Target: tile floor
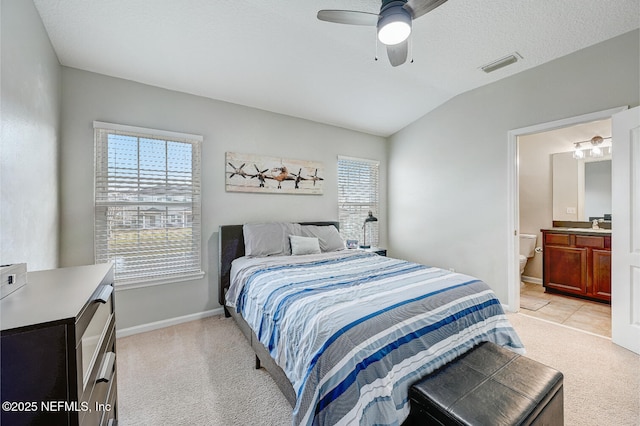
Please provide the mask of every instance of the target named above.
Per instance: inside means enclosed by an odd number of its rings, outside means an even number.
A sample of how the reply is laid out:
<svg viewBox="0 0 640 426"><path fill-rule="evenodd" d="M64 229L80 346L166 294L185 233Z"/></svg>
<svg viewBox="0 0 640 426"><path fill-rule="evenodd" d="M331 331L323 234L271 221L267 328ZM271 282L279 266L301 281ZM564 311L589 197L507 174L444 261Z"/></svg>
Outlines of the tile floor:
<svg viewBox="0 0 640 426"><path fill-rule="evenodd" d="M545 293L543 285L525 282L521 286L521 295L526 295L541 299L549 300L548 304L536 310L532 310L521 308L521 313L531 316L536 317L593 333L611 338L611 305L581 299L554 294Z"/></svg>

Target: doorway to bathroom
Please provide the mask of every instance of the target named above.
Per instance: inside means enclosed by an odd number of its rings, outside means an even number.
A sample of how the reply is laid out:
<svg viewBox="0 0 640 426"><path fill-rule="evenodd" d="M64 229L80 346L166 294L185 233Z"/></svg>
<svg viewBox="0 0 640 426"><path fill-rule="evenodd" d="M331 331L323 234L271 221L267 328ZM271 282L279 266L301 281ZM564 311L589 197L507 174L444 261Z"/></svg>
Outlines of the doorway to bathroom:
<svg viewBox="0 0 640 426"><path fill-rule="evenodd" d="M576 162L572 157L578 142L589 141L595 136L606 138L610 143L612 115L627 108L622 107L549 123L545 123L509 132L510 158L514 158L512 181L512 200L514 208L512 245L510 249L514 257L510 273L509 306L526 314L605 336L611 337L611 314L610 305L569 297L545 293L542 285L543 261L541 229L553 227L553 220L587 221L591 215L585 208L584 182L581 187L582 195L577 195L579 183L574 182L575 203L564 202L561 206L553 206L554 193L553 170L554 156L567 157ZM522 234L536 235L535 249L534 253L521 253L527 256L524 268L520 268L520 238ZM610 148L604 146L605 158ZM556 169L556 178L560 175ZM588 148L585 143L581 148ZM606 210L607 206L599 208Z"/></svg>

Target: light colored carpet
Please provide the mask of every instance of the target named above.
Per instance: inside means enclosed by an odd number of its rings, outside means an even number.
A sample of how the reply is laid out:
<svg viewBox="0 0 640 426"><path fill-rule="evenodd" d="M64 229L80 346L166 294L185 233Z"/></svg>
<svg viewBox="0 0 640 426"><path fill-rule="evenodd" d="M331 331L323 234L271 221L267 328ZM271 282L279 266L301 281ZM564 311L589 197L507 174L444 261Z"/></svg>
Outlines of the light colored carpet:
<svg viewBox="0 0 640 426"><path fill-rule="evenodd" d="M232 319L216 316L154 331L117 339L119 425L291 425L291 407L265 370L255 370L253 352ZM562 371L564 375L565 426L640 425L640 357L613 344L610 340L520 314L509 314L509 318L521 337L531 358Z"/></svg>
<svg viewBox="0 0 640 426"><path fill-rule="evenodd" d="M208 318L122 338L117 340L117 368L119 425L200 425L204 426L243 425L291 425L291 406L264 369L255 370L253 351L232 319L218 316Z"/></svg>
<svg viewBox="0 0 640 426"><path fill-rule="evenodd" d="M640 356L612 343L610 339L521 314L508 314L509 319L521 338L527 351L526 356L561 371L564 375L564 392L565 426L595 426L614 425L640 426Z"/></svg>
<svg viewBox="0 0 640 426"><path fill-rule="evenodd" d="M520 307L527 310L536 311L541 308L549 304L549 300L544 299L533 296L521 294L520 299Z"/></svg>

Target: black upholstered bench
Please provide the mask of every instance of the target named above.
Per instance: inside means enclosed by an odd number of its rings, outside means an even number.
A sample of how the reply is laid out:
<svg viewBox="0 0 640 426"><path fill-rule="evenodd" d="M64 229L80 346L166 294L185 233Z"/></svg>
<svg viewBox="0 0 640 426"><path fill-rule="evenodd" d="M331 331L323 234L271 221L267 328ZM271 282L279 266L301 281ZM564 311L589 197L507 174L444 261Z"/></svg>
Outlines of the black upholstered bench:
<svg viewBox="0 0 640 426"><path fill-rule="evenodd" d="M506 425L564 425L563 394L563 375L558 371L492 343L483 343L411 386L409 393L411 409L410 414L405 425L485 425L489 426Z"/></svg>

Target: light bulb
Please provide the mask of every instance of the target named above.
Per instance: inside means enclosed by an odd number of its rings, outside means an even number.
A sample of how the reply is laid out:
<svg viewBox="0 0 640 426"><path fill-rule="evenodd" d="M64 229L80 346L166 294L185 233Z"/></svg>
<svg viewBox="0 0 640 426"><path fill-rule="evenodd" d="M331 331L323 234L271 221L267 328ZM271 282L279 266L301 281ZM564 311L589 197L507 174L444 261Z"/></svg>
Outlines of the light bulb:
<svg viewBox="0 0 640 426"><path fill-rule="evenodd" d="M602 157L603 155L602 149L600 147L596 146L591 149L591 156L594 157Z"/></svg>
<svg viewBox="0 0 640 426"><path fill-rule="evenodd" d="M573 158L576 159L583 159L585 156L584 151L579 147L581 146L577 146L573 154Z"/></svg>
<svg viewBox="0 0 640 426"><path fill-rule="evenodd" d="M387 24L380 28L378 35L380 42L386 45L395 45L400 43L406 40L409 36L411 32L411 27L408 23L401 21L394 21Z"/></svg>

